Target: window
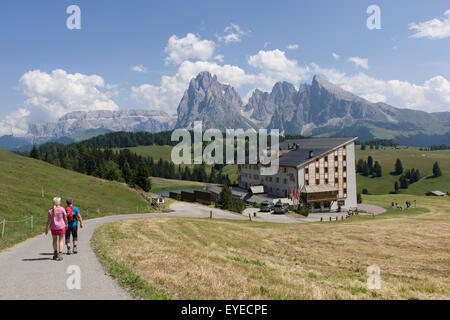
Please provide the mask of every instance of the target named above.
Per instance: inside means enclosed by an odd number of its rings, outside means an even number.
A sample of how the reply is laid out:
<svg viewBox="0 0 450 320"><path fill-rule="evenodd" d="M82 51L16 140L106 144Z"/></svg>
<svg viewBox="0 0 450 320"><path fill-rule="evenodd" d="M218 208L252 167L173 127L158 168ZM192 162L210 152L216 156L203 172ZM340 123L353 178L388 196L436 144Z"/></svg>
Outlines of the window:
<svg viewBox="0 0 450 320"><path fill-rule="evenodd" d="M343 169L344 172L346 172L346 166L344 166Z"/></svg>
<svg viewBox="0 0 450 320"><path fill-rule="evenodd" d="M320 184L320 180L318 179L316 179L316 185L319 185Z"/></svg>
<svg viewBox="0 0 450 320"><path fill-rule="evenodd" d="M305 183L308 187L309 184L309 180L306 180Z"/></svg>
<svg viewBox="0 0 450 320"><path fill-rule="evenodd" d="M283 172L286 173L287 171L287 169L285 168L283 168Z"/></svg>
<svg viewBox="0 0 450 320"><path fill-rule="evenodd" d="M325 184L328 184L329 182L329 180L327 179L325 179Z"/></svg>
<svg viewBox="0 0 450 320"><path fill-rule="evenodd" d="M338 167L336 166L335 168L335 172L338 172Z"/></svg>
<svg viewBox="0 0 450 320"><path fill-rule="evenodd" d="M335 183L338 183L339 182L338 178L335 178Z"/></svg>
<svg viewBox="0 0 450 320"><path fill-rule="evenodd" d="M316 173L319 173L319 170L321 169L317 168L316 169Z"/></svg>
<svg viewBox="0 0 450 320"><path fill-rule="evenodd" d="M276 183L279 183L279 178L277 177L276 179Z"/></svg>
<svg viewBox="0 0 450 320"><path fill-rule="evenodd" d="M335 156L334 159L335 162L339 161L338 160L338 156Z"/></svg>
<svg viewBox="0 0 450 320"><path fill-rule="evenodd" d="M347 190L348 189L344 188L344 194L347 194Z"/></svg>
<svg viewBox="0 0 450 320"><path fill-rule="evenodd" d="M305 174L309 174L309 168L305 168Z"/></svg>
<svg viewBox="0 0 450 320"><path fill-rule="evenodd" d="M287 179L285 179L283 180L284 184L287 184Z"/></svg>
<svg viewBox="0 0 450 320"><path fill-rule="evenodd" d="M346 156L344 155L343 157L343 161L346 161Z"/></svg>
<svg viewBox="0 0 450 320"><path fill-rule="evenodd" d="M344 184L345 183L347 182L347 178L345 176L343 179Z"/></svg>
<svg viewBox="0 0 450 320"><path fill-rule="evenodd" d="M325 173L328 173L328 168L325 168Z"/></svg>

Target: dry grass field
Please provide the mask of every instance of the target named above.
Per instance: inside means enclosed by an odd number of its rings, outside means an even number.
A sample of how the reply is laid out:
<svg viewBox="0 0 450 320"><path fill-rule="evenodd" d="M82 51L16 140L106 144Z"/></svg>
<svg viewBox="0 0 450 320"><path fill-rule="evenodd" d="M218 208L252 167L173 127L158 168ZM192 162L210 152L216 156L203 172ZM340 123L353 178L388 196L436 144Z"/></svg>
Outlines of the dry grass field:
<svg viewBox="0 0 450 320"><path fill-rule="evenodd" d="M375 217L357 217L341 222L302 224L275 224L234 221L168 218L125 221L100 227L94 236L95 248L100 259L112 274L137 297L152 299L159 298L182 299L450 299L450 201L445 199L417 197L419 208L402 213L389 210L385 214ZM368 277L367 268L373 264L381 268L381 290L369 290L366 285ZM382 199L373 196L364 199L372 203L380 201L386 203L392 199L386 196ZM139 290L133 288L139 283Z"/></svg>

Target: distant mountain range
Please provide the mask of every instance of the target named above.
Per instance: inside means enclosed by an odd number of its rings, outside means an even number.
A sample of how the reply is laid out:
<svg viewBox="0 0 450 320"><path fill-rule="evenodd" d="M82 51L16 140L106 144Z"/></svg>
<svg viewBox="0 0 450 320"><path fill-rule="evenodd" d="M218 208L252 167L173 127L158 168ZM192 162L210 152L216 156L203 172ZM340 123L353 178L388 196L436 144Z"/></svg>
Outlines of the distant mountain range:
<svg viewBox="0 0 450 320"><path fill-rule="evenodd" d="M195 121L203 120L203 129L214 128L222 130L229 128L258 128L279 129L281 134L296 134L320 136L359 136L360 140L385 139L394 139L404 145L428 146L435 144L450 144L450 112L429 113L407 109L399 109L384 103L373 103L344 90L316 75L310 84L303 84L297 89L289 82L277 82L269 93L255 90L246 105L233 87L220 83L217 78L208 72L202 72L192 79L178 106L178 116L171 116L162 111L148 110L99 111L85 112L71 112L54 123L34 124L29 125L28 138L19 138L8 136L0 137L0 148L11 150L31 144L33 140L39 143L52 140L67 142L85 137L90 139L95 133L103 134L110 131L142 131L157 132L171 130L175 128L192 128Z"/></svg>
<svg viewBox="0 0 450 320"><path fill-rule="evenodd" d="M450 112L429 113L407 109L399 109L384 103L373 103L344 90L316 75L310 84L302 84L298 90L289 82L277 82L271 92L254 91L247 104L244 105L238 94L231 86L222 84L208 72L203 72L192 80L181 101L178 110L177 128L192 127L195 120L202 120L204 129L211 128L258 128L279 129L282 134L296 134L320 136L359 136L361 140L384 139L395 139L404 144L411 145L428 146L432 144L450 144Z"/></svg>

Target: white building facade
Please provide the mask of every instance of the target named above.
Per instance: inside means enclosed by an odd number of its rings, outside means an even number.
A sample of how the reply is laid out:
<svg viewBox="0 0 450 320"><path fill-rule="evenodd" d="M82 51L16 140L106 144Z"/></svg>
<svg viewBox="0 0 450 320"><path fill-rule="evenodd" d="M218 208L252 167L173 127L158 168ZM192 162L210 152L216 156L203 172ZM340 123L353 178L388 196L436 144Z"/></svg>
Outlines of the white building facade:
<svg viewBox="0 0 450 320"><path fill-rule="evenodd" d="M248 164L238 165L239 187L246 189L256 185L263 185L266 193L282 197L289 197L292 190L300 191L305 202L309 203L314 211L323 211L336 210L340 208L352 208L357 206L357 196L355 162L355 148L354 144L356 137L346 138L316 138L284 141L280 146L280 166L277 175L266 176L260 175L260 164Z"/></svg>

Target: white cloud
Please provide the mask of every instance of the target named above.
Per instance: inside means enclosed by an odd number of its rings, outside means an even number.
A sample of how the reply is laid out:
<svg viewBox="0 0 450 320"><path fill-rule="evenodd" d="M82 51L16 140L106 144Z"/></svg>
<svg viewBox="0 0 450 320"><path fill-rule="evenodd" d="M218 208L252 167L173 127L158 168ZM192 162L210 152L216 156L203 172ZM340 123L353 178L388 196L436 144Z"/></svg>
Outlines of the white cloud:
<svg viewBox="0 0 450 320"><path fill-rule="evenodd" d="M244 31L239 25L231 23L231 24L224 29L225 35L221 37L219 37L219 40L222 41L227 44L229 43L236 42L241 42L244 35L248 34L248 31Z"/></svg>
<svg viewBox="0 0 450 320"><path fill-rule="evenodd" d="M323 75L331 82L343 88L372 102L385 102L395 107L415 109L429 112L450 111L450 82L444 77L440 75L431 78L427 80L422 84L416 84L405 81L397 80L382 80L371 77L362 72L352 75L332 69L321 69L317 64L312 64L312 71Z"/></svg>
<svg viewBox="0 0 450 320"><path fill-rule="evenodd" d="M335 60L338 60L342 57L340 55L336 53L332 53L332 55Z"/></svg>
<svg viewBox="0 0 450 320"><path fill-rule="evenodd" d="M19 81L19 88L24 95L28 97L24 104L29 108L38 108L45 112L54 119L60 117L68 112L77 111L106 110L117 110L118 106L111 99L111 92L105 91L106 86L103 78L97 75L86 75L78 73L72 74L68 74L65 70L57 69L48 74L39 70L29 71L22 76Z"/></svg>
<svg viewBox="0 0 450 320"><path fill-rule="evenodd" d="M356 65L354 66L360 67L367 70L369 69L368 59L366 58L355 57L351 57L347 60L350 62L354 63Z"/></svg>
<svg viewBox="0 0 450 320"><path fill-rule="evenodd" d="M0 120L0 136L6 135L23 136L27 133L28 129L27 119L30 115L30 111L24 108L22 108L6 116L5 120Z"/></svg>
<svg viewBox="0 0 450 320"><path fill-rule="evenodd" d="M106 85L102 77L95 75L86 75L78 73L70 74L65 71L60 69L56 69L50 73L42 72L39 70L35 70L27 72L20 78L18 89L27 97L24 103L24 107L8 115L4 120L0 122L0 132L10 132L12 127L15 134L22 134L27 131L27 125L28 121L53 121L69 112L78 111L105 110L118 110L118 107L111 98L114 94L114 86Z"/></svg>
<svg viewBox="0 0 450 320"><path fill-rule="evenodd" d="M132 71L140 73L146 73L149 71L142 65L139 65L135 66L131 66L130 69Z"/></svg>
<svg viewBox="0 0 450 320"><path fill-rule="evenodd" d="M450 37L450 9L444 13L444 19L438 19L436 18L428 21L416 23L409 23L409 29L417 32L410 36L416 38L441 39Z"/></svg>
<svg viewBox="0 0 450 320"><path fill-rule="evenodd" d="M248 62L250 66L260 69L260 76L262 76L268 80L268 82L279 81L285 80L297 84L301 80L305 79L305 78L309 69L298 66L297 60L291 60L286 57L284 52L278 49L267 51L261 50L255 55L249 57Z"/></svg>
<svg viewBox="0 0 450 320"><path fill-rule="evenodd" d="M289 50L295 50L299 48L299 45L297 44L290 44L292 45L287 45L286 49L287 48Z"/></svg>
<svg viewBox="0 0 450 320"><path fill-rule="evenodd" d="M217 54L214 58L214 60L216 60L222 62L224 61L224 56L219 54L218 56Z"/></svg>
<svg viewBox="0 0 450 320"><path fill-rule="evenodd" d="M177 65L181 63L186 60L192 59L207 60L213 56L215 48L215 42L208 40L202 40L198 37L192 33L188 33L185 38L179 38L175 35L172 35L169 39L165 51L168 55L165 60L167 64L172 64Z"/></svg>

